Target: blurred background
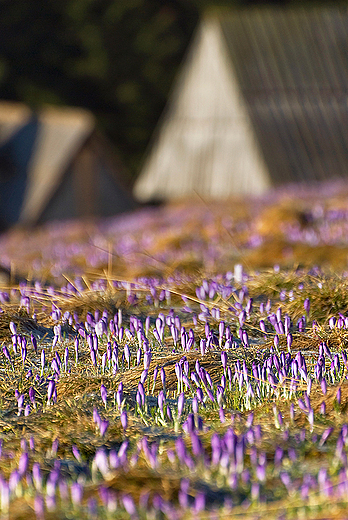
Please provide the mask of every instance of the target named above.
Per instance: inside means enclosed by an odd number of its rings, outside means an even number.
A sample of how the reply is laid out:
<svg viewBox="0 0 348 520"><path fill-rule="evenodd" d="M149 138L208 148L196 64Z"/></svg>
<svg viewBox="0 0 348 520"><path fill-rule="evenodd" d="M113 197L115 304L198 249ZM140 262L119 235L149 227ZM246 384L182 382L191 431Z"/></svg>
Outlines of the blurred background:
<svg viewBox="0 0 348 520"><path fill-rule="evenodd" d="M46 103L82 107L91 110L96 117L99 126L103 129L126 166L130 181L139 173L146 149L157 122L163 110L176 74L182 61L199 20L207 8L216 5L223 5L235 8L257 5L306 5L302 0L276 2L255 0L149 0L66 0L58 2L51 0L2 0L0 4L0 99L20 101L34 108ZM346 2L306 2L310 5L345 5Z"/></svg>
<svg viewBox="0 0 348 520"><path fill-rule="evenodd" d="M207 225L201 245L214 238L216 244L224 236L233 245L224 265L239 256L240 247L259 248L277 236L277 252L268 260L270 248L252 265L299 262L302 254L294 255L292 244L301 239L316 246L331 240L315 228L324 224L325 211L337 210L342 239L346 216L347 128L347 27L344 23L348 5L346 1L323 2L239 0L220 1L210 0L90 0L1 0L0 8L0 227L3 232L17 222L27 225L97 215L108 216L125 211L137 210L138 221L146 222L146 213L139 213L139 202L153 202L162 197L154 193L144 196L146 182L132 192L136 180L149 162L153 148L167 122L179 118L184 104L177 101L180 84L190 84L182 64L192 64L192 51L203 39L202 20L207 20L207 13L219 8L238 14L229 26L220 15L219 25L233 64L232 72L235 76L238 102L245 112L231 114L241 121L241 127L251 124L263 157L261 162L241 158L245 172L250 171L250 179L244 175L244 186L237 194L265 195L269 188L287 183L322 181L328 183L315 194L303 191L302 200L298 189L264 199L224 205L217 224L223 231L209 231L209 219L217 209L208 206L209 194L224 197L229 176L219 181L219 189L215 194L212 180L192 176L191 196L200 208L196 217L200 225L205 214ZM306 51L306 42L297 37L297 21L287 26L287 8L326 9L322 19L304 19L305 30L298 34L308 34L308 41L315 40L319 66ZM294 71L291 66L283 70L277 56L283 56L281 46L270 53L272 26L284 27L290 40L298 43L291 58L301 66ZM174 219L180 222L181 231L168 233L168 221L165 226L170 247L180 249L184 258L189 238L200 231L193 222L190 227L177 209ZM232 27L242 27L238 15L258 8L275 9L282 14L278 21L244 18L243 34L237 38ZM258 49L261 36L269 55L264 54L249 68L243 68L249 46ZM10 234L2 239L2 264L9 266L16 247L5 249L10 240ZM334 142L329 151L330 160L326 169L322 143ZM293 162L278 175L285 155L293 157ZM280 200L281 209L270 211L269 221L264 209ZM328 184L336 201L325 206L324 195L328 194ZM289 154L291 140L297 140L301 149ZM283 121L290 113L291 128L283 132ZM151 249L153 237L142 243L142 251ZM261 82L267 96L254 96ZM259 172L255 191L251 190L255 170ZM331 9L329 31L322 25ZM153 186L161 184L156 175L149 179ZM347 264L345 248L339 266ZM222 75L216 74L214 84L222 83ZM268 118L267 129L262 118L266 112ZM194 188L205 183L205 192ZM292 230L284 232L283 220ZM207 264L214 265L213 251ZM316 83L319 75L325 88ZM250 139L246 128L244 144ZM319 36L323 35L322 53ZM307 180L301 174L309 172ZM308 80L312 91L308 94Z"/></svg>

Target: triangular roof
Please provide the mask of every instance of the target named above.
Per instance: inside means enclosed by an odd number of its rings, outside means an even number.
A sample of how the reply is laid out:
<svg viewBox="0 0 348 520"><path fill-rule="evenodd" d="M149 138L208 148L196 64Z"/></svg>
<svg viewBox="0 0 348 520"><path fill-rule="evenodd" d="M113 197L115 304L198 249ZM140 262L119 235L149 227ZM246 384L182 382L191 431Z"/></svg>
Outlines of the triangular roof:
<svg viewBox="0 0 348 520"><path fill-rule="evenodd" d="M229 196L235 193L260 193L270 186L287 182L319 180L348 175L348 139L347 134L348 112L347 98L348 82L348 9L328 8L259 8L209 12L201 21L174 89L143 170L135 186L135 194L142 200L153 198L170 198L193 189L203 195L219 196L218 184L222 195ZM196 139L196 151L192 142Z"/></svg>
<svg viewBox="0 0 348 520"><path fill-rule="evenodd" d="M347 137L348 113L347 95L348 91L348 10L334 7L294 8L294 9L270 8L247 10L218 17L241 91L246 102L256 135L273 180L277 184L288 181L313 181L348 175L348 141Z"/></svg>
<svg viewBox="0 0 348 520"><path fill-rule="evenodd" d="M20 220L26 222L35 222L40 215L45 205L52 195L56 187L59 183L67 167L77 152L95 128L95 118L90 112L80 109L46 107L38 113L39 130L30 166L29 180L21 213Z"/></svg>
<svg viewBox="0 0 348 520"><path fill-rule="evenodd" d="M0 101L0 147L5 145L11 138L34 118L37 122L37 133L29 162L25 192L20 214L19 221L25 223L34 223L38 221L42 212L55 191L72 160L95 129L96 123L94 116L89 111L78 108L55 107L47 106L34 113L25 104Z"/></svg>

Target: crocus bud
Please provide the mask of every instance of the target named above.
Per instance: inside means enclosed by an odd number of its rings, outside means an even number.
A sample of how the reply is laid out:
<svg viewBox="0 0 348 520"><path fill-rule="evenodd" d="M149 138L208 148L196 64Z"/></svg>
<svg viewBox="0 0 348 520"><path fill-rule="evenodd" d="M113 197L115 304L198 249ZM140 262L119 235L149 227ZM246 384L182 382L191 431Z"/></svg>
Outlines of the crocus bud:
<svg viewBox="0 0 348 520"><path fill-rule="evenodd" d="M180 417L184 409L185 403L185 396L183 392L179 395L178 400L178 417Z"/></svg>
<svg viewBox="0 0 348 520"><path fill-rule="evenodd" d="M83 489L81 484L77 482L72 483L70 488L71 494L71 499L73 504L76 505L76 506L81 504L83 496Z"/></svg>
<svg viewBox="0 0 348 520"><path fill-rule="evenodd" d="M4 344L3 346L3 352L6 358L9 362L11 365L12 363L12 362L10 354L6 346Z"/></svg>
<svg viewBox="0 0 348 520"><path fill-rule="evenodd" d="M104 436L106 432L109 425L109 421L107 420L102 420L100 424L100 433L102 437Z"/></svg>
<svg viewBox="0 0 348 520"><path fill-rule="evenodd" d="M42 375L45 365L45 353L44 348L41 353L41 375Z"/></svg>
<svg viewBox="0 0 348 520"><path fill-rule="evenodd" d="M27 472L29 463L29 456L27 452L24 452L21 456L19 460L18 467L18 471L20 476L23 476Z"/></svg>
<svg viewBox="0 0 348 520"><path fill-rule="evenodd" d="M32 333L31 335L31 339L32 345L34 349L35 353L37 353L37 341L34 335Z"/></svg>
<svg viewBox="0 0 348 520"><path fill-rule="evenodd" d="M323 394L325 395L327 391L327 386L325 378L323 378L320 383Z"/></svg>
<svg viewBox="0 0 348 520"><path fill-rule="evenodd" d="M222 351L221 354L221 361L223 368L224 372L226 370L227 364L227 353L224 351Z"/></svg>
<svg viewBox="0 0 348 520"><path fill-rule="evenodd" d="M128 421L127 412L124 410L121 414L120 418L121 422L121 424L124 430L126 430L128 425Z"/></svg>
<svg viewBox="0 0 348 520"><path fill-rule="evenodd" d="M107 406L107 391L106 387L102 384L100 389L102 401L105 407Z"/></svg>
<svg viewBox="0 0 348 520"><path fill-rule="evenodd" d="M55 382L54 380L50 380L48 384L48 389L47 393L48 397L47 404L49 405L53 396L55 388Z"/></svg>
<svg viewBox="0 0 348 520"><path fill-rule="evenodd" d="M24 401L24 394L20 394L22 395L19 395L18 400L18 416L20 416L23 409Z"/></svg>
<svg viewBox="0 0 348 520"><path fill-rule="evenodd" d="M336 394L337 403L340 404L341 404L341 387L339 387Z"/></svg>
<svg viewBox="0 0 348 520"><path fill-rule="evenodd" d="M42 487L42 477L41 475L40 464L36 462L33 464L32 471L33 480L36 490L41 491Z"/></svg>
<svg viewBox="0 0 348 520"><path fill-rule="evenodd" d="M165 401L164 393L162 389L159 393L158 398L158 405L161 413L163 416L163 408Z"/></svg>
<svg viewBox="0 0 348 520"><path fill-rule="evenodd" d="M164 390L165 388L166 376L165 371L163 367L161 367L160 373L162 385L163 387Z"/></svg>
<svg viewBox="0 0 348 520"><path fill-rule="evenodd" d="M308 317L310 310L310 302L309 298L306 298L304 301L304 309Z"/></svg>
<svg viewBox="0 0 348 520"><path fill-rule="evenodd" d="M72 447L72 452L74 456L78 461L78 462L82 462L82 459L80 453L78 449L74 444Z"/></svg>

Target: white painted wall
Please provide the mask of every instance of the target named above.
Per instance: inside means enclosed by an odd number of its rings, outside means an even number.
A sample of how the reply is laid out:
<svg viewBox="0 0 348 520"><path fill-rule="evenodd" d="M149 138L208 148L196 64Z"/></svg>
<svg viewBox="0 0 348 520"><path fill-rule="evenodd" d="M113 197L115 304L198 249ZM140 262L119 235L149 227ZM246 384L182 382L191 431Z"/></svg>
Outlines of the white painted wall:
<svg viewBox="0 0 348 520"><path fill-rule="evenodd" d="M144 201L154 198L167 199L186 197L197 192L204 198L223 198L240 194L259 194L267 190L270 185L269 175L258 148L247 112L236 81L218 21L213 17L207 17L202 22L172 94L166 114L158 131L158 137L149 154L135 187L135 195L139 200Z"/></svg>

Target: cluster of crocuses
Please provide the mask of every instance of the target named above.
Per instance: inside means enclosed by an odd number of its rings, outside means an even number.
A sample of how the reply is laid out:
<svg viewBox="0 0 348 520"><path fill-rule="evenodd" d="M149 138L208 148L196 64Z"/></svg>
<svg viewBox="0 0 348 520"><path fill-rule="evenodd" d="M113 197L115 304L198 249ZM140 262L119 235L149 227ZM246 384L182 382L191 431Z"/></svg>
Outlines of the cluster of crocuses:
<svg viewBox="0 0 348 520"><path fill-rule="evenodd" d="M21 496L33 501L37 517L42 518L45 513L73 506L76 517L108 517L118 508L135 517L158 511L174 519L189 513L197 515L204 509L230 510L243 504L253 506L273 498L272 488L277 481L281 496L298 496L305 502L309 496L348 500L346 447L348 427L344 424L338 431L327 425L325 396L329 386L337 386L336 401L338 408L341 401L341 383L348 369L346 352L342 349L336 352L323 339L315 356L292 350L294 333L303 334L317 326L309 322L311 307L309 297L304 300L303 315L296 323L278 307L273 309L270 300L257 306L249 296L247 286L236 289L232 272L213 280L205 280L195 289L198 302L183 295L183 309L170 309L170 288L159 288L154 281L141 280L142 296L152 310L151 317L136 315L136 305L130 318L121 309L112 317L106 310L91 312L81 321L75 312L61 312L52 288L46 290L53 302L50 312L54 325L46 338L40 340L34 335L19 334L13 321L8 329L13 340L3 344L0 369L26 378L30 385L27 393L16 390L14 397L18 402L13 416L28 416L47 407L52 414L59 399L59 379L72 377L75 368L103 379L98 396L100 406L94 405L91 415L100 447L92 458L87 460L75 445L71 445L71 460L78 470L67 479L63 461L57 457L58 439L54 439L50 453L52 468L48 475L36 461L35 438L22 439L20 456L9 477L0 479L1 510L6 515L11 503ZM114 488L106 483L118 472L130 472L138 466L165 476L174 474L181 480L178 492L170 501L158 492L141 495L139 502L127 490ZM129 430L134 416L148 427L171 433L166 448L144 435L135 442ZM274 444L270 447L253 412L262 403L271 403ZM133 398L121 379L116 392L111 392L107 383L135 367L142 367ZM34 288L21 286L19 303L32 315L42 290L37 284ZM118 450L105 448L104 443L109 434L111 421L115 421L115 412L124 440ZM168 387L168 367L156 357L164 352L180 354L173 370L176 378L175 389ZM309 442L316 453L325 455L328 442L331 448L330 457L320 468L305 460L305 448ZM341 315L328 321L328 332L347 328L347 317ZM312 408L311 399L313 387L320 388L323 398L319 413ZM220 357L218 369L211 370L204 362L208 352ZM136 297L139 285L117 282L118 288ZM86 500L90 483L97 485L97 495ZM295 419L304 416L307 429L298 430ZM65 322L74 332L74 337L63 336ZM19 294L2 294L4 308L9 299ZM273 339L271 348L263 348L264 337ZM65 296L74 295L77 288L65 287ZM10 459L4 439L1 456ZM219 297L229 304L220 309L216 301ZM305 461L307 470L302 476L298 468ZM210 489L220 490L214 498ZM212 424L219 431L213 434ZM100 289L105 282L96 283Z"/></svg>
<svg viewBox="0 0 348 520"><path fill-rule="evenodd" d="M347 210L340 205L335 210L335 201L327 203L323 195L341 194L342 186L333 189L327 185L324 192L320 189L296 189L270 194L264 199L245 200L245 206L251 210L242 217L236 213L228 202L206 206L190 200L190 204L157 208L143 208L139 211L92 223L75 221L51 223L43 229L18 237L18 230L0 235L1 260L9 269L11 265L24 275L29 271L39 279L48 275L56 284L64 282L63 273L72 277L81 275L87 270L104 269L110 262L110 254L115 260L121 257L123 272L117 271L121 276L125 275L126 267L130 265L137 271L148 271L147 267L165 270L172 265L193 261L210 271L221 264L228 265L232 250L237 257L245 247L255 249L264 241L264 237L259 231L259 216L261 211L270 204L276 204L287 194L295 199L295 208L300 198L305 209L302 220L297 223L284 222L282 228L283 237L290 243L304 243L312 246L321 245L347 246Z"/></svg>
<svg viewBox="0 0 348 520"><path fill-rule="evenodd" d="M299 471L304 462L303 453L309 442L319 456L327 452L326 444L333 432L333 427L325 429L321 435L313 434L310 439L305 429L295 434L289 429L284 427L277 437L277 443L271 451L260 426L254 423L254 416L252 412L243 423L239 423L240 434L233 427L234 415L228 428L222 433L213 433L208 443L200 434L200 428L192 421L191 427L186 429L184 435L178 435L173 445L163 452L158 442L149 440L145 435L132 446L127 438L117 450L99 447L91 461L85 461L76 446L71 447L72 456L78 476L66 478L64 462L56 457L59 442L55 439L48 455L52 462L52 470L44 472L35 460L35 442L32 436L28 442L22 437L18 464L7 479L0 477L1 512L5 518L9 511L10 503L20 497L32 501L37 519L45 518L45 512L52 513L58 510L69 509L74 517L107 518L118 510L124 510L134 518L162 512L169 518L180 518L190 513L194 515L206 509L218 511L222 514L233 513L233 508L241 505L246 508L274 498L268 487L269 481L281 488L278 493L292 498L300 498L305 505L309 497L323 501L347 500L348 492L346 447L348 443L348 427L345 423L338 432L337 439L332 447L332 458L328 467L322 466L313 471ZM116 474L131 473L137 466L147 469L150 479L152 473L165 479L175 476L181 478L179 489L172 500L165 499L157 489L154 493L143 491L138 501L126 490L108 484ZM5 443L1 447L1 455L3 459L9 456ZM209 489L221 488L215 496ZM89 491L92 483L95 488L94 496Z"/></svg>

